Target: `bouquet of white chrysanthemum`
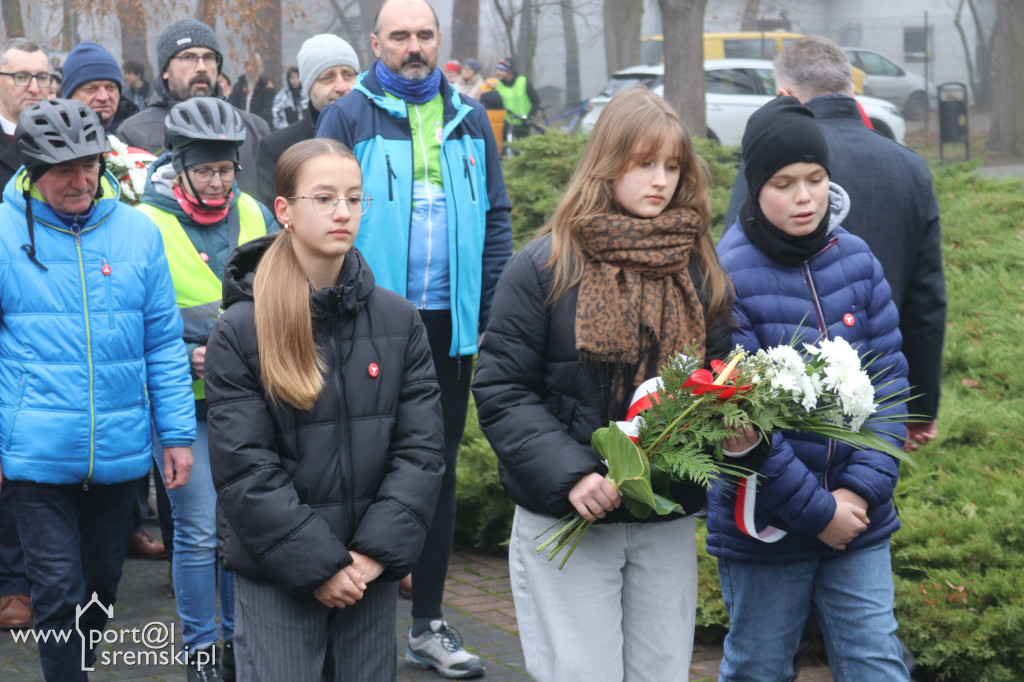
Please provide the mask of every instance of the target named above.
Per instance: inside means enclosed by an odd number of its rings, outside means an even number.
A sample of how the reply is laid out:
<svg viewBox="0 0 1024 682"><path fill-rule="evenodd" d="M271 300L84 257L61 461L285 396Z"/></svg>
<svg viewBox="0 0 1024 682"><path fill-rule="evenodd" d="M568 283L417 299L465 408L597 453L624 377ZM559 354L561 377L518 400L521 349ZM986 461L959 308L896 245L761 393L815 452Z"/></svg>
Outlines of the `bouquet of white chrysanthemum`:
<svg viewBox="0 0 1024 682"><path fill-rule="evenodd" d="M780 345L751 355L737 347L726 363L712 361L713 372L702 368L696 360L680 354L656 379L648 380L637 391L625 422L617 422L594 432L591 445L605 458L609 471L607 478L617 487L628 510L639 518L685 511L666 495L671 482L691 482L705 486L722 473L751 478L757 474L739 467L723 455L721 443L741 429L755 429L770 439L772 431L799 431L821 435L864 450L876 450L903 460L909 459L897 445L877 431L874 426L917 420L906 414L876 416L880 401L890 408L906 402L908 396L888 395L876 402L876 388L856 352L845 339L839 338L803 345L804 356L793 345ZM559 567L563 566L591 524L574 511L560 521L566 523L536 550L549 549L549 560L569 548Z"/></svg>
<svg viewBox="0 0 1024 682"><path fill-rule="evenodd" d="M147 176L149 164L157 157L144 150L126 145L114 135L107 135L112 150L106 154L106 166L118 179L120 187L120 199L126 203L133 205L138 203L142 196Z"/></svg>

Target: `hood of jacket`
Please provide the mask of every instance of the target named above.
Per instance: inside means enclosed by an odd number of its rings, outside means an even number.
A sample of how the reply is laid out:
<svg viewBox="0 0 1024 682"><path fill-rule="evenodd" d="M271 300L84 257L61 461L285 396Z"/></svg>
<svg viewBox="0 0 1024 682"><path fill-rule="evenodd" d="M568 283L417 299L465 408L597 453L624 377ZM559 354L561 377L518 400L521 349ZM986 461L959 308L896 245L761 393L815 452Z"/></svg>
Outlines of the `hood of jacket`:
<svg viewBox="0 0 1024 682"><path fill-rule="evenodd" d="M312 292L310 298L314 311L328 313L332 310L349 313L356 313L362 309L375 286L375 279L362 254L353 247L346 255L337 285ZM225 266L222 295L222 306L225 310L235 302L253 300L253 286L256 270L264 254L278 234L274 233L251 241L241 245L232 252Z"/></svg>
<svg viewBox="0 0 1024 682"><path fill-rule="evenodd" d="M165 152L150 164L141 202L155 207L172 214L180 220L192 222L179 204L174 194L174 181L177 174L173 168L170 152ZM235 208L241 192L236 179L232 185L232 197L230 203L231 208Z"/></svg>

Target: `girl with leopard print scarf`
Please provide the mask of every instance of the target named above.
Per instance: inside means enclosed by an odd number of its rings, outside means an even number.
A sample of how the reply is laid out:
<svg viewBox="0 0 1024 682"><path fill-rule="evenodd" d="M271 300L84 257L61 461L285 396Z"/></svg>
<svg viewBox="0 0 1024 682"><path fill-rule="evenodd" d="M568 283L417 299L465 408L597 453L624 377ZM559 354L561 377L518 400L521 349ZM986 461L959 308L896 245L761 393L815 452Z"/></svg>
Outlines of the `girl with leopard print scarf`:
<svg viewBox="0 0 1024 682"><path fill-rule="evenodd" d="M706 505L703 487L680 484L671 493L688 514L638 519L623 508L616 488L605 479L606 465L589 444L593 431L623 417L633 391L678 352L703 353L706 362L729 353L731 288L719 264L709 232L710 210L706 172L676 111L663 99L638 86L615 95L603 111L558 208L535 240L512 257L499 282L478 362L474 390L481 426L498 456L502 482L517 505L509 551L513 595L528 672L539 682L575 679L614 682L688 680L697 595L697 574L694 514ZM536 552L536 537L573 510L596 522L563 570Z"/></svg>

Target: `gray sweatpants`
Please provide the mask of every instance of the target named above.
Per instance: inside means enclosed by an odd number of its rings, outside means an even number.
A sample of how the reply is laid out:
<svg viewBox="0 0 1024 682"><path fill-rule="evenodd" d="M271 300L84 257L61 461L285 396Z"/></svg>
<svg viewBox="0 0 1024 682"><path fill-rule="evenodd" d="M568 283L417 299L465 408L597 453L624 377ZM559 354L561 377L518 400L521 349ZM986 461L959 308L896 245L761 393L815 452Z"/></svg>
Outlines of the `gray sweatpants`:
<svg viewBox="0 0 1024 682"><path fill-rule="evenodd" d="M236 573L235 643L237 679L241 682L327 682L393 682L397 674L396 631L397 582L371 582L362 599L352 606L340 609L327 607L315 599L297 600L275 585L255 582Z"/></svg>

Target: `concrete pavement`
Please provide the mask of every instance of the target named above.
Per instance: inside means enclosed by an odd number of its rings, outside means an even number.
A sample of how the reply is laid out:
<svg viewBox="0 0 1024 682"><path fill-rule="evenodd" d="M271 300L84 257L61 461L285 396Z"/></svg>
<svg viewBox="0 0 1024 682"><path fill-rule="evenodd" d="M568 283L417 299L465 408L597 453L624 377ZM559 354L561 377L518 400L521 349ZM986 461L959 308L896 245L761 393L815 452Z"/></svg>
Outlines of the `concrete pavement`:
<svg viewBox="0 0 1024 682"><path fill-rule="evenodd" d="M101 660L89 679L94 682L113 680L158 680L166 682L187 682L184 668L168 658L181 646L180 625L177 621L174 600L169 588L167 562L128 559L111 621L106 632L108 644L100 650ZM456 551L452 556L444 599L446 619L462 633L464 645L484 659L487 671L484 680L497 682L529 680L520 646L506 558L472 551ZM31 642L16 642L9 632L0 631L0 682L39 682L43 680L35 645ZM399 603L397 628L399 648L398 680L405 682L436 682L441 679L436 672L412 669L402 662L407 632L411 622L409 602L402 599ZM720 646L696 645L688 681L710 682L717 679L718 664L722 654ZM826 667L816 665L805 668L799 682L826 682L832 679ZM144 637L149 640L148 648L143 642Z"/></svg>

